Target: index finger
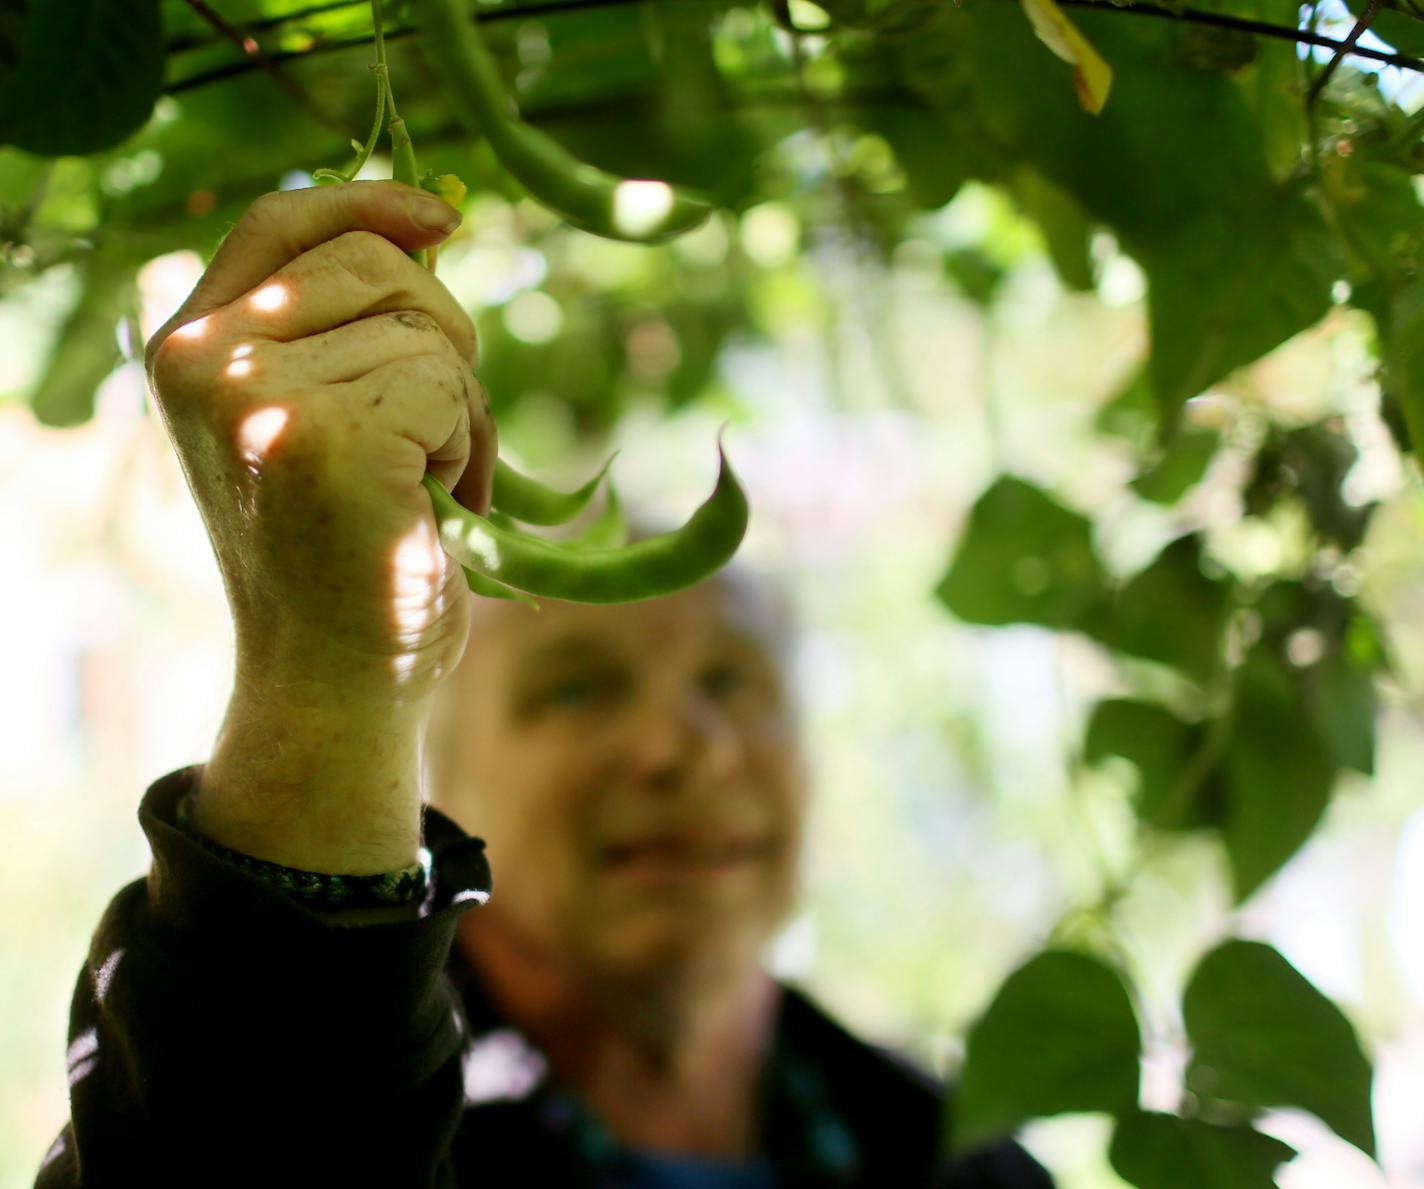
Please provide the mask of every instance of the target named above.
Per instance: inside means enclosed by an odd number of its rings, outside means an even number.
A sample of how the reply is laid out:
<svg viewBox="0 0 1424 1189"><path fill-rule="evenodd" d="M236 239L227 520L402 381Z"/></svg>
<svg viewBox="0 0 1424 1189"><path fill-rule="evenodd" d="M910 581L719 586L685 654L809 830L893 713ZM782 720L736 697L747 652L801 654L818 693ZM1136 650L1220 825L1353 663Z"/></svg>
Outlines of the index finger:
<svg viewBox="0 0 1424 1189"><path fill-rule="evenodd" d="M307 250L351 230L367 230L384 236L408 252L440 243L460 222L459 213L437 198L412 186L392 181L357 181L335 185L271 192L256 198L223 242L196 287L176 313L152 336L146 349L146 363L150 368L155 351L175 328L194 321L240 297Z"/></svg>

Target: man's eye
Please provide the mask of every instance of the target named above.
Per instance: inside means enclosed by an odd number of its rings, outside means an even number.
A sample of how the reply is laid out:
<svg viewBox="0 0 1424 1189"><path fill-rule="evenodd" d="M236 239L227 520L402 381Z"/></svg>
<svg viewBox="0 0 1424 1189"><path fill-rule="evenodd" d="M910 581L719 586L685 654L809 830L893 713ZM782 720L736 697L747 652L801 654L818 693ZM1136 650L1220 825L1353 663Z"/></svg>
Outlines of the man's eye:
<svg viewBox="0 0 1424 1189"><path fill-rule="evenodd" d="M721 665L708 670L703 675L704 688L714 696L725 696L735 692L746 684L746 676L740 667L732 665Z"/></svg>
<svg viewBox="0 0 1424 1189"><path fill-rule="evenodd" d="M599 697L614 692L616 682L609 678L577 678L564 681L550 687L546 690L541 700L546 703L564 706L579 706L587 704Z"/></svg>

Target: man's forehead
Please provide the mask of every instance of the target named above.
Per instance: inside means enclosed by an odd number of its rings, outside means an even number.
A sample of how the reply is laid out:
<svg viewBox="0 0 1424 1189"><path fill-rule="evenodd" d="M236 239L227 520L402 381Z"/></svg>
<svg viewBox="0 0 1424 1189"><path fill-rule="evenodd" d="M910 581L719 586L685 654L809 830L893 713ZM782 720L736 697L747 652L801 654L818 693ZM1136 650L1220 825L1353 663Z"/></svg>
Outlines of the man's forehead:
<svg viewBox="0 0 1424 1189"><path fill-rule="evenodd" d="M667 646L685 642L689 633L713 643L724 638L750 640L778 658L784 651L790 626L786 608L763 583L732 565L696 587L661 598L626 604L589 605L542 599L540 611L518 603L477 598L472 627L472 649L496 640L519 656L541 653L553 648L633 636L645 642Z"/></svg>

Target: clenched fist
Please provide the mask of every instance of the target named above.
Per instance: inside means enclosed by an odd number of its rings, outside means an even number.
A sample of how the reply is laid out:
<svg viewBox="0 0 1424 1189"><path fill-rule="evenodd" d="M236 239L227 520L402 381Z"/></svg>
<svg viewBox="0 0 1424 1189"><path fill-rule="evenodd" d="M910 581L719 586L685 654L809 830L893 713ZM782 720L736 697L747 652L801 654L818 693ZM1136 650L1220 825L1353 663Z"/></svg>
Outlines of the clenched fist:
<svg viewBox="0 0 1424 1189"><path fill-rule="evenodd" d="M325 688L353 697L419 703L458 661L467 638L469 598L461 570L440 548L423 475L429 471L469 508L487 512L497 447L495 426L477 376L475 326L442 284L405 253L441 242L455 220L455 211L415 188L392 182L356 182L339 186L270 193L256 200L228 236L191 296L148 343L146 363L152 389L211 538L235 621L238 683Z"/></svg>

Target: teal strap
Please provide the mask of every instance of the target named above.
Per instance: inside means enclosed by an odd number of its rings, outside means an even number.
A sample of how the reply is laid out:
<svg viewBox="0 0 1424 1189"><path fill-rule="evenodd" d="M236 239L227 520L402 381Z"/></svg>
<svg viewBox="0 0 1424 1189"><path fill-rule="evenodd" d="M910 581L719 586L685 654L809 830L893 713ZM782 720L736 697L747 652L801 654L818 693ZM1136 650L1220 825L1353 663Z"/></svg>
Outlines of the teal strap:
<svg viewBox="0 0 1424 1189"><path fill-rule="evenodd" d="M200 833L191 820L191 802L194 794L190 792L180 799L176 812L177 825L186 835L215 856L260 878L308 904L325 907L346 907L403 905L423 899L430 877L430 853L422 849L421 860L401 870L380 874L363 875L318 873L280 865L225 847Z"/></svg>

